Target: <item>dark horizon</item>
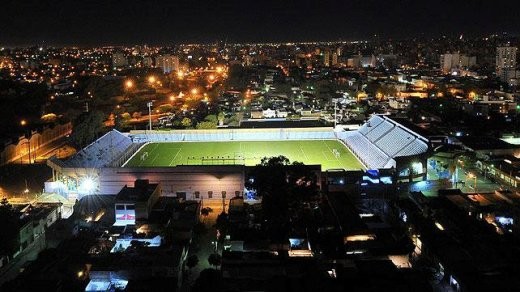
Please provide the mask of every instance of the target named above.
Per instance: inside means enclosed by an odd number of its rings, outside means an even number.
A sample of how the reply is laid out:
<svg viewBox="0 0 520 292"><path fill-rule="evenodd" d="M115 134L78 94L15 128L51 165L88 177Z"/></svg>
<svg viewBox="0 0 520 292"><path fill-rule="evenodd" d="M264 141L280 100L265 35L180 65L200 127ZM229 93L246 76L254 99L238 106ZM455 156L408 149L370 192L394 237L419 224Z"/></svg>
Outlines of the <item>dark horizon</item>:
<svg viewBox="0 0 520 292"><path fill-rule="evenodd" d="M374 37L399 39L423 36L460 35L481 35L505 32L519 34L520 20L515 13L520 7L520 2L507 0L485 1L439 0L426 3L409 0L326 0L282 1L197 0L193 1L183 0L174 2L157 0L152 1L129 0L124 2L111 0L107 1L96 0L78 3L72 0L56 0L43 2L36 0L8 0L3 6L3 16L0 22L2 29L0 44L11 47L16 46L46 45L53 46L73 46L126 45L135 44L166 45L176 43L210 43L218 40L232 42L323 41L369 39Z"/></svg>

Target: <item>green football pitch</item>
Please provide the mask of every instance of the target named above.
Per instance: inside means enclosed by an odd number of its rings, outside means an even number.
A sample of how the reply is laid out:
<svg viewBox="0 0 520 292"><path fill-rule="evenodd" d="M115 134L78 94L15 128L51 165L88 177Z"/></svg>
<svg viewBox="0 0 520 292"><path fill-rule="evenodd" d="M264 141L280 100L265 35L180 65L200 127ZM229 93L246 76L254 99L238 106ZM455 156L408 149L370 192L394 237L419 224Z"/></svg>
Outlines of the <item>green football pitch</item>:
<svg viewBox="0 0 520 292"><path fill-rule="evenodd" d="M235 164L244 164L248 166L259 164L262 158L282 155L288 158L291 162L298 161L308 165L321 164L322 170L337 169L357 170L364 168L348 148L336 140L300 140L290 141L255 141L195 142L170 142L150 143L141 148L125 165L125 167L165 167L181 165L212 165Z"/></svg>

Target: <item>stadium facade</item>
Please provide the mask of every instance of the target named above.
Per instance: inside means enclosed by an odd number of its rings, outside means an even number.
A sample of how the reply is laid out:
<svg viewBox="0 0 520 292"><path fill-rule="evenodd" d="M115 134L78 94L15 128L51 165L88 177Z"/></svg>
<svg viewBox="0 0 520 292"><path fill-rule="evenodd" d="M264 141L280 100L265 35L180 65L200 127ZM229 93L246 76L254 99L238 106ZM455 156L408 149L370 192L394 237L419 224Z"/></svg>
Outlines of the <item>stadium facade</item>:
<svg viewBox="0 0 520 292"><path fill-rule="evenodd" d="M148 143L191 142L243 141L265 141L308 140L338 140L354 154L365 169L390 169L394 174L394 181L425 177L427 156L429 151L429 140L386 116L374 115L357 130L349 131L327 128L239 129L150 131L135 131L124 133L112 130L68 159L60 160L53 157L46 163L53 169L53 179L45 184L45 191L80 197L89 194L115 195L126 185L132 185L136 179L145 179L162 185L161 195L182 197L188 199L220 199L243 195L247 171L247 167L240 163L225 165L176 165L169 167L128 167L124 165Z"/></svg>

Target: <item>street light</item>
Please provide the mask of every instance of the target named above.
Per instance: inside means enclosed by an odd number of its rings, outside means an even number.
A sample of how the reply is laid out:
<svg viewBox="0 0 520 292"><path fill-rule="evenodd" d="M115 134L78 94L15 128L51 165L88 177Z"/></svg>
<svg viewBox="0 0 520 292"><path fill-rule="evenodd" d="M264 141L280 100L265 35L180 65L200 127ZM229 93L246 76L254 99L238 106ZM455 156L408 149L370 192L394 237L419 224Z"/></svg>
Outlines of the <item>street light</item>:
<svg viewBox="0 0 520 292"><path fill-rule="evenodd" d="M125 82L125 86L127 90L131 90L129 89L133 88L134 84L132 80L128 80Z"/></svg>
<svg viewBox="0 0 520 292"><path fill-rule="evenodd" d="M468 173L467 178L472 179L474 179L474 189L476 193L477 190L477 177L476 175L472 173Z"/></svg>
<svg viewBox="0 0 520 292"><path fill-rule="evenodd" d="M459 179L459 164L460 164L462 168L464 165L462 160L458 159L456 160L455 169L455 179L454 177L455 183L455 187L459 186L458 185Z"/></svg>
<svg viewBox="0 0 520 292"><path fill-rule="evenodd" d="M30 141L31 133L29 133L29 138L27 138L27 141L23 144L27 144L28 146L28 163L31 164L31 148ZM24 119L23 118L20 122L20 124L24 129L25 130L25 126L27 125L27 121ZM27 134L26 132L25 134ZM22 161L22 158L21 159Z"/></svg>

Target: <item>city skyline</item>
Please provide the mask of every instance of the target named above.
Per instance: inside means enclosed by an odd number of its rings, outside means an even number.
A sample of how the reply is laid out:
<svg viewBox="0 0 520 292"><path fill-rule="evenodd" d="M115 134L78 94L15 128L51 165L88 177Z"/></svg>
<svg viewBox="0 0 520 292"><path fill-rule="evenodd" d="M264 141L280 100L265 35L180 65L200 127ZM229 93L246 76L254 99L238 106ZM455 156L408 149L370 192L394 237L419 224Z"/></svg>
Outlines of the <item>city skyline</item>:
<svg viewBox="0 0 520 292"><path fill-rule="evenodd" d="M165 45L177 42L212 42L218 40L234 42L349 40L361 38L405 38L421 36L464 35L486 34L507 32L514 35L518 33L520 21L514 14L520 6L516 1L472 1L471 5L464 1L432 1L426 2L373 0L369 1L285 1L281 3L274 1L253 2L249 1L177 1L173 3L162 1L145 2L132 0L121 3L106 1L78 3L68 0L57 0L49 3L9 1L3 5L5 15L0 22L2 29L0 44L5 46L52 45L121 45L136 44Z"/></svg>

